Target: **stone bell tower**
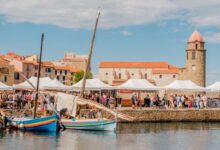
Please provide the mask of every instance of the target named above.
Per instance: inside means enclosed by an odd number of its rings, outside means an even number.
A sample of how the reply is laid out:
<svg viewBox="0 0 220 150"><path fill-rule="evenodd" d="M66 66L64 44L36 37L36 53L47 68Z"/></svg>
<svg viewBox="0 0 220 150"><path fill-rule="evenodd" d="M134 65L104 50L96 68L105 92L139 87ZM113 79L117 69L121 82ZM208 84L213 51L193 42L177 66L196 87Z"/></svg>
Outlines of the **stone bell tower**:
<svg viewBox="0 0 220 150"><path fill-rule="evenodd" d="M203 38L199 32L198 31L194 31L190 37L188 41L188 43L186 51L186 72L187 78L195 83L200 86L205 87L206 79L206 56L205 43Z"/></svg>

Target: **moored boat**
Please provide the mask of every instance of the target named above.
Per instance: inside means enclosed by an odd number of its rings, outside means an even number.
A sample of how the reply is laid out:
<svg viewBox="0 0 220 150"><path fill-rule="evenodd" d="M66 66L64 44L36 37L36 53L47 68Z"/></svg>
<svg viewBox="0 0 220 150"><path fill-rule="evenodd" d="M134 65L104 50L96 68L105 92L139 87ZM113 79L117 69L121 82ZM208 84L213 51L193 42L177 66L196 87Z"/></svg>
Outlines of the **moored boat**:
<svg viewBox="0 0 220 150"><path fill-rule="evenodd" d="M64 124L64 127L68 129L85 130L102 131L115 131L116 129L116 124L115 120L110 120L102 119L104 120L94 119L85 119L81 120L71 119L62 119L61 122L63 126Z"/></svg>
<svg viewBox="0 0 220 150"><path fill-rule="evenodd" d="M58 117L57 115L53 115L51 116L39 118L34 118L36 119L30 118L14 118L12 121L12 123L13 127L14 127L21 130L32 131L40 131L53 132L58 131L59 127L60 128L59 124Z"/></svg>

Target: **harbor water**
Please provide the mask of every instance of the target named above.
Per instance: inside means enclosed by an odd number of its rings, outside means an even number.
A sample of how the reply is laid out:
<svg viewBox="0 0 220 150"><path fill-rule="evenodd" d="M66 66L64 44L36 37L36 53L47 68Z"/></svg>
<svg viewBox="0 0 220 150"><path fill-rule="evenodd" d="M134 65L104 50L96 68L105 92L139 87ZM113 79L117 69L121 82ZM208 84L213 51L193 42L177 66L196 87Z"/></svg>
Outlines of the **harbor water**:
<svg viewBox="0 0 220 150"><path fill-rule="evenodd" d="M118 150L116 149L125 150L164 150L162 149L171 150L214 150L219 149L220 145L220 123L121 123L118 124L116 133L112 132L79 131L73 130L67 130L56 133L50 132L52 133L29 132L13 131L6 130L0 132L0 150L104 150Z"/></svg>

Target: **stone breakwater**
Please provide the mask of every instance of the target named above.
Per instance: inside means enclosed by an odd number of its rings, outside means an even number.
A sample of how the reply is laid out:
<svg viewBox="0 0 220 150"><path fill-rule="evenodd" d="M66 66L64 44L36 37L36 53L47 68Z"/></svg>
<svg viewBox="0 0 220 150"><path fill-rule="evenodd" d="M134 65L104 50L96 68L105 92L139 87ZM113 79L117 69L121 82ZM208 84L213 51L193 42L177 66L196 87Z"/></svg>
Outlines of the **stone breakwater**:
<svg viewBox="0 0 220 150"><path fill-rule="evenodd" d="M197 122L195 121L201 122L216 121L220 121L220 109L121 109L117 111L133 117L136 118L132 121L135 122L180 122ZM120 120L123 122L126 122L122 120Z"/></svg>

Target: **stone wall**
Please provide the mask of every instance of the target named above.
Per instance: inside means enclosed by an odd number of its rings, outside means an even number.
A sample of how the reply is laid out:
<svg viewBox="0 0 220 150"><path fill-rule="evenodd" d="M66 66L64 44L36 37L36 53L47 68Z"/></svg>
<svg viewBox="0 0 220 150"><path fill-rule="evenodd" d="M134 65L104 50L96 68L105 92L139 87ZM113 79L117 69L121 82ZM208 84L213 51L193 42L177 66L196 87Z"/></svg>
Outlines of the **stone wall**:
<svg viewBox="0 0 220 150"><path fill-rule="evenodd" d="M119 112L129 115L135 118L134 122L157 122L176 121L205 121L203 122L212 121L220 121L220 109L177 109L168 109L170 110L160 109L122 109L124 110L119 110Z"/></svg>

